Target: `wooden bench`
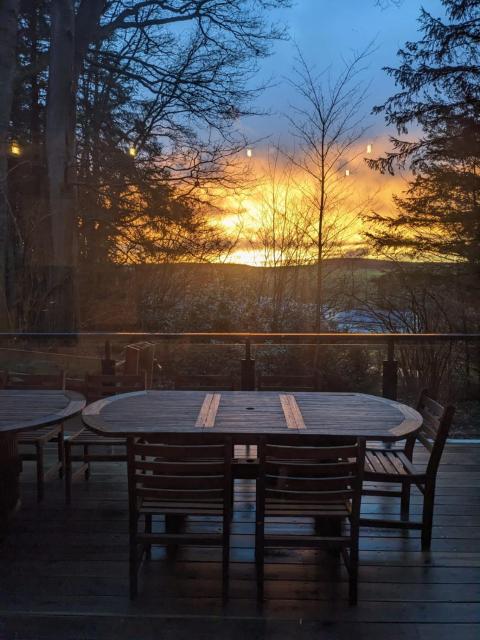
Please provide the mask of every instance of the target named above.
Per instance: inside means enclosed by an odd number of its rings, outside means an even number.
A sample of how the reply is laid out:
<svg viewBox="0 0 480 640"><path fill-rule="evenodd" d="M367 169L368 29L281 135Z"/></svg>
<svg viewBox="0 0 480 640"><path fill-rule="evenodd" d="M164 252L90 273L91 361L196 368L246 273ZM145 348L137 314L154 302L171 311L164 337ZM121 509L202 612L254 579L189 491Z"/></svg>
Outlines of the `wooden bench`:
<svg viewBox="0 0 480 640"><path fill-rule="evenodd" d="M64 426L62 422L53 425L22 431L17 438L21 460L35 462L37 474L37 502L43 501L45 482L56 474L63 478L65 464L64 441ZM1 376L3 388L10 389L35 390L64 390L66 377L64 371L54 374L33 374L6 372ZM57 444L58 457L56 462L45 469L45 446L52 442Z"/></svg>

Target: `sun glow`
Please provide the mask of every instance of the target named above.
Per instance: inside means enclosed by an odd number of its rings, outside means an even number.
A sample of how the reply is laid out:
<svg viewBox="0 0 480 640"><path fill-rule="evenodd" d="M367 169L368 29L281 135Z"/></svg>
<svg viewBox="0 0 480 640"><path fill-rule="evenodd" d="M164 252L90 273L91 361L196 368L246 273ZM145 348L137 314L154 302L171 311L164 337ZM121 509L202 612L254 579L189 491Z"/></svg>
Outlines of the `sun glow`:
<svg viewBox="0 0 480 640"><path fill-rule="evenodd" d="M259 266L300 263L310 263L315 260L316 251L315 240L318 228L318 189L300 170L289 168L277 160L274 167L267 153L258 152L254 161L248 160L248 169L254 174L250 184L233 195L225 193L221 198L220 213L215 216L215 221L235 245L224 258L227 262ZM359 143L359 154L337 178L338 188L343 195L337 199L337 205L329 211L325 225L327 235L328 257L369 255L365 237L365 224L363 216L373 210L382 211L387 215L393 215L392 194L401 190L404 186L402 179L396 176L383 176L369 169L363 161L365 152L370 155L373 148L372 143ZM375 148L380 151L381 145L377 139Z"/></svg>

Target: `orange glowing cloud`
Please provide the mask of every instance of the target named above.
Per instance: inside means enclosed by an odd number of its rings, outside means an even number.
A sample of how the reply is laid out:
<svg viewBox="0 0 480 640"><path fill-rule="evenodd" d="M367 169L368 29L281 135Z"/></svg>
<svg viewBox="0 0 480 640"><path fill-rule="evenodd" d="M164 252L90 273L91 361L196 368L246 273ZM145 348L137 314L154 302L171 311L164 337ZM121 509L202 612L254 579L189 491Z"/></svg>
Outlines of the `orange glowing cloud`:
<svg viewBox="0 0 480 640"><path fill-rule="evenodd" d="M306 263L315 260L315 236L318 231L318 216L315 205L317 186L302 170L271 151L253 151L247 159L238 160L245 165L245 172L249 174L248 184L234 193L220 195L220 209L214 220L236 244L225 260L229 262L241 263L259 266L291 263L295 260ZM325 221L325 227L330 235L328 257L344 255L372 255L365 239L366 224L363 215L374 210L386 215L396 215L392 195L400 192L407 187L406 177L382 175L368 168L364 160L368 157L378 157L390 147L386 137L363 141L352 154L353 159L342 167L335 175L331 188L336 194L335 204ZM302 246L292 247L295 243Z"/></svg>

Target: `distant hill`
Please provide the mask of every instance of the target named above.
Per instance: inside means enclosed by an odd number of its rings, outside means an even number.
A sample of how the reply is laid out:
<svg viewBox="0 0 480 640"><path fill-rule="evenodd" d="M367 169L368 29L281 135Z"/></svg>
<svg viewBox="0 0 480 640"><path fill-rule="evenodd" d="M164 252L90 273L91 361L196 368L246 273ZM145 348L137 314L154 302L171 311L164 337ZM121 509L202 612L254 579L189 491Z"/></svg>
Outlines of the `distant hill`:
<svg viewBox="0 0 480 640"><path fill-rule="evenodd" d="M81 274L82 329L125 330L135 330L142 326L146 311L159 320L169 314L172 308L192 306L192 297L213 300L217 292L225 297L225 304L231 305L235 299L269 299L278 285L279 272L284 274L281 295L294 299L301 304L311 304L314 299L316 265L273 268L230 263L177 263L173 264L110 265L91 272L86 268ZM390 261L360 258L337 258L324 261L325 292L341 296L355 280L354 285L373 280L389 272L398 264ZM199 313L210 314L211 306L207 301L205 310ZM350 309L349 302L344 300L345 310ZM417 263L419 268L425 267L427 263ZM403 263L410 268L413 263Z"/></svg>

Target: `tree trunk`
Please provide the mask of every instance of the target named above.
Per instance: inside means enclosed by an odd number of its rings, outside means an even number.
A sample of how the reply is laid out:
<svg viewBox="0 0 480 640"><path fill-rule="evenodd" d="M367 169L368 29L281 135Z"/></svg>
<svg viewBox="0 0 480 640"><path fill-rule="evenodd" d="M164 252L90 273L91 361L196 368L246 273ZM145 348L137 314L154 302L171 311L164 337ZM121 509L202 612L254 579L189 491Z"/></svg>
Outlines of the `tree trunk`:
<svg viewBox="0 0 480 640"><path fill-rule="evenodd" d="M317 254L316 276L315 305L315 332L320 332L324 329L323 306L323 271L324 249L324 194L324 187L322 181L321 190L321 202L318 221Z"/></svg>
<svg viewBox="0 0 480 640"><path fill-rule="evenodd" d="M323 270L324 248L324 221L326 200L325 185L325 147L324 134L322 131L321 179L320 180L320 202L318 220L317 253L316 283L315 300L315 332L319 333L324 330L323 305ZM321 346L317 343L314 350L313 365L313 369L316 380L318 381L318 377L321 366Z"/></svg>
<svg viewBox="0 0 480 640"><path fill-rule="evenodd" d="M49 266L51 291L49 329L61 331L75 331L78 324L78 282L77 276L78 254L78 234L76 184L77 180L75 139L76 129L76 100L78 77L81 71L85 55L97 29L105 4L105 0L82 0L75 17L75 0L51 0L51 36L47 106L46 143L52 252L52 260Z"/></svg>
<svg viewBox="0 0 480 640"><path fill-rule="evenodd" d="M9 224L8 177L9 128L13 96L13 90L16 66L15 56L16 52L17 31L18 27L19 0L0 0L0 7L0 330L6 330L11 329L7 295L7 275L8 233Z"/></svg>
<svg viewBox="0 0 480 640"><path fill-rule="evenodd" d="M325 168L327 156L325 146L326 133L324 127L321 133L321 145L320 174L319 180L320 196L318 219L317 252L316 286L315 305L315 332L321 332L323 328L323 275L324 243L324 221L326 205L326 179ZM317 367L318 361L318 350L317 348L315 359L315 367Z"/></svg>
<svg viewBox="0 0 480 640"><path fill-rule="evenodd" d="M322 311L323 299L323 257L320 253L318 256L316 268L315 288L315 332L321 332L323 328L323 315Z"/></svg>
<svg viewBox="0 0 480 640"><path fill-rule="evenodd" d="M75 16L73 0L52 0L51 19L51 36L46 123L46 153L48 177L50 224L51 236L51 259L48 265L50 289L48 329L58 331L74 331L77 326L76 238L75 147L76 94L75 81Z"/></svg>

